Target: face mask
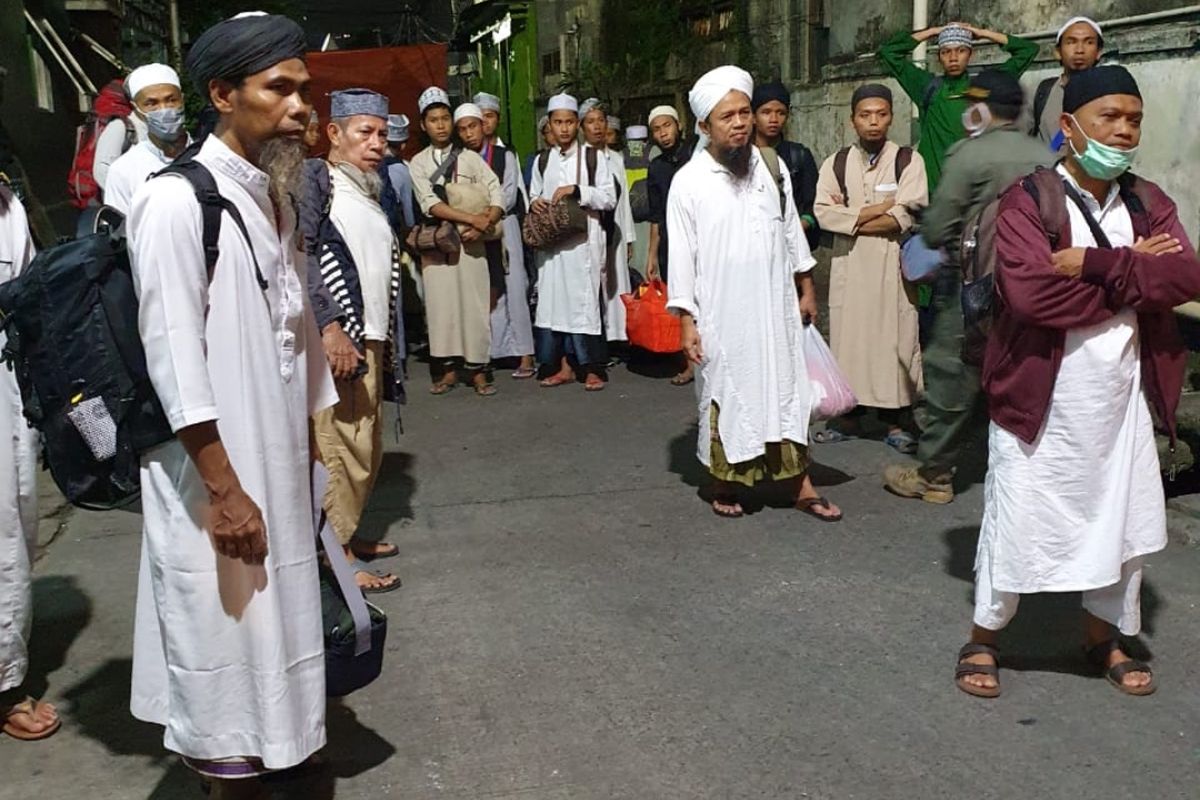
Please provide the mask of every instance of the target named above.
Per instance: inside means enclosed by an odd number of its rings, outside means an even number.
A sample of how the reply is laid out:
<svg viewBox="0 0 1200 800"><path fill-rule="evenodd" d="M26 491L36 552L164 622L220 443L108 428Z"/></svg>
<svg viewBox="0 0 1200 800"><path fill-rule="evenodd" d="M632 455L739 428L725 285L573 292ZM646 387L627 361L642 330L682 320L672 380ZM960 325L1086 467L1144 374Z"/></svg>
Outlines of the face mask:
<svg viewBox="0 0 1200 800"><path fill-rule="evenodd" d="M983 133L990 127L992 120L992 114L985 103L976 103L969 107L962 115L962 124L970 138L975 138Z"/></svg>
<svg viewBox="0 0 1200 800"><path fill-rule="evenodd" d="M1103 144L1086 135L1073 115L1068 115L1088 142L1083 154L1076 150L1072 141L1071 148L1077 162L1087 175L1098 180L1113 180L1128 171L1134 162L1138 148L1122 149Z"/></svg>
<svg viewBox="0 0 1200 800"><path fill-rule="evenodd" d="M143 113L149 132L156 138L162 141L173 142L179 139L183 132L184 114L183 110L178 108L161 108Z"/></svg>

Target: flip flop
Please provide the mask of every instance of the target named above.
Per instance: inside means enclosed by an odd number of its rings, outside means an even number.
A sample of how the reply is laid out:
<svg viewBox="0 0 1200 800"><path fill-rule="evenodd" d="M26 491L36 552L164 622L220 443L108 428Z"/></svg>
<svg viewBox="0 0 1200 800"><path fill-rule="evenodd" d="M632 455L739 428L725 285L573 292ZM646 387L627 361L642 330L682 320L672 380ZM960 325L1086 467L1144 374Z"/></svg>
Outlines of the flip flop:
<svg viewBox="0 0 1200 800"><path fill-rule="evenodd" d="M386 544L386 549L376 552L372 554L368 553L364 554L355 550L353 544L351 544L351 551L357 560L368 563L394 557L398 555L400 551L397 545L389 543L377 542L371 544Z"/></svg>
<svg viewBox="0 0 1200 800"><path fill-rule="evenodd" d="M386 578L390 576L395 578L393 583L375 587L359 587L364 594L381 594L390 592L395 590L401 588L401 580L399 577L383 571L373 569L371 565L359 558L354 558L356 559L350 563L354 573L363 572L378 578Z"/></svg>
<svg viewBox="0 0 1200 800"><path fill-rule="evenodd" d="M834 428L826 428L823 430L814 432L812 437L814 442L820 444L826 444L839 443L853 440L858 438L852 435L844 433Z"/></svg>
<svg viewBox="0 0 1200 800"><path fill-rule="evenodd" d="M510 376L515 380L524 380L532 378L536 375L536 368L517 368Z"/></svg>
<svg viewBox="0 0 1200 800"><path fill-rule="evenodd" d="M713 512L719 517L726 519L736 519L744 516L744 511L735 497L727 496L713 498L711 505ZM736 509L726 511L718 508L718 504L725 506L736 506Z"/></svg>
<svg viewBox="0 0 1200 800"><path fill-rule="evenodd" d="M585 391L592 392L596 392L603 391L606 387L606 383L602 381L597 382L585 382Z"/></svg>
<svg viewBox="0 0 1200 800"><path fill-rule="evenodd" d="M910 455L916 452L918 448L916 439L906 431L898 431L900 432L890 433L885 437L884 441L888 446L892 447L902 454Z"/></svg>
<svg viewBox="0 0 1200 800"><path fill-rule="evenodd" d="M432 385L429 391L433 396L443 396L449 393L456 388L456 384L450 383L443 383L439 382Z"/></svg>
<svg viewBox="0 0 1200 800"><path fill-rule="evenodd" d="M40 732L31 732L19 727L8 721L14 715L21 714L35 718L40 702L28 696L25 700L11 706L5 714L5 722L0 731L9 736L20 741L39 741L50 737L60 729L62 724L61 718L56 719L50 726Z"/></svg>
<svg viewBox="0 0 1200 800"><path fill-rule="evenodd" d="M834 515L823 515L813 510L813 506L822 506L829 511L833 507L828 499L822 496L817 497L801 498L797 499L795 505L796 510L811 516L823 522L834 523L842 520L843 516L841 513Z"/></svg>
<svg viewBox="0 0 1200 800"><path fill-rule="evenodd" d="M543 388L553 388L574 382L574 377L563 377L557 374L540 381L539 385Z"/></svg>
<svg viewBox="0 0 1200 800"><path fill-rule="evenodd" d="M498 391L494 384L490 383L484 383L486 384L474 385L474 391L477 397L490 397L496 395Z"/></svg>
<svg viewBox="0 0 1200 800"><path fill-rule="evenodd" d="M671 385L679 387L685 386L694 383L694 374L682 380L680 375L676 375L670 379Z"/></svg>

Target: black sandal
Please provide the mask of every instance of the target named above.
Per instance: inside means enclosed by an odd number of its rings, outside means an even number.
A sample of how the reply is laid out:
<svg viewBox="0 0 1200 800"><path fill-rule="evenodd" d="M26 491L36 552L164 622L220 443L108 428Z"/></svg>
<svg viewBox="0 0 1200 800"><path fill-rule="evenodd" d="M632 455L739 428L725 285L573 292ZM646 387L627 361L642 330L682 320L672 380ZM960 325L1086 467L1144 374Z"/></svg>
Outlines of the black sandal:
<svg viewBox="0 0 1200 800"><path fill-rule="evenodd" d="M817 495L816 497L798 498L795 503L795 509L820 521L828 523L833 523L841 521L844 518L841 512L834 514L822 514L812 509L814 506L821 507L830 512L834 506L826 497Z"/></svg>
<svg viewBox="0 0 1200 800"><path fill-rule="evenodd" d="M1086 650L1087 659L1100 669L1106 680L1124 694L1135 696L1145 696L1155 693L1157 686L1152 670L1149 665L1132 657L1111 667L1107 667L1108 657L1112 651L1118 650L1126 656L1130 655L1121 647L1120 639L1114 638L1096 645ZM1128 686L1123 683L1123 679L1129 672L1143 672L1151 679L1145 686L1135 687Z"/></svg>
<svg viewBox="0 0 1200 800"><path fill-rule="evenodd" d="M999 654L996 648L986 644L969 642L961 648L958 654L958 661L955 671L955 684L962 691L972 696L989 699L998 697L1001 692L999 681ZM981 675L993 677L998 682L995 687L985 687L977 686L964 682L963 678L973 675ZM975 655L987 655L994 659L995 664L976 664L967 662L963 659Z"/></svg>

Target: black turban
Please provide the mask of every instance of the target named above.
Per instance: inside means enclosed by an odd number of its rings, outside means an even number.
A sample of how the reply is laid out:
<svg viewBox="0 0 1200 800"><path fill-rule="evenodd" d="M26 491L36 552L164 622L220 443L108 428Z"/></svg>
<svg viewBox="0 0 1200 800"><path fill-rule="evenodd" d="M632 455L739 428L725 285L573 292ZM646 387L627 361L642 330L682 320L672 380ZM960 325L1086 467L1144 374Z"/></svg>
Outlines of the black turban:
<svg viewBox="0 0 1200 800"><path fill-rule="evenodd" d="M1073 113L1081 107L1098 98L1113 95L1131 95L1141 99L1140 90L1134 78L1122 65L1105 65L1091 68L1071 75L1064 90L1062 106L1063 113Z"/></svg>
<svg viewBox="0 0 1200 800"><path fill-rule="evenodd" d="M771 101L779 101L786 108L790 107L790 91L780 82L776 81L755 87L751 101L752 108L755 112L762 106Z"/></svg>
<svg viewBox="0 0 1200 800"><path fill-rule="evenodd" d="M887 86L880 84L865 84L856 88L852 96L851 108L853 113L856 109L858 104L864 100L875 98L886 100L889 106L893 105L893 95L891 91Z"/></svg>
<svg viewBox="0 0 1200 800"><path fill-rule="evenodd" d="M239 16L219 22L199 36L189 50L185 63L185 70L202 97L207 99L209 81L222 78L236 84L246 77L267 69L285 60L304 57L307 47L306 38L302 28L290 18L280 15L252 14Z"/></svg>

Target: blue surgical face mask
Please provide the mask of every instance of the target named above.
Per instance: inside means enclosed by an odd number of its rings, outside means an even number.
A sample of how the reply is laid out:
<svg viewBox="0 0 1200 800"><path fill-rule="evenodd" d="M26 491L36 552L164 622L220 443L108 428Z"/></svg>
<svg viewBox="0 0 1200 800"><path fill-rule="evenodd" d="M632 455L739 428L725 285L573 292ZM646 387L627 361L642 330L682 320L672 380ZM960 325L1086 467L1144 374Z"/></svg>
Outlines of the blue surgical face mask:
<svg viewBox="0 0 1200 800"><path fill-rule="evenodd" d="M1095 179L1109 181L1115 179L1129 170L1134 162L1138 148L1122 149L1103 144L1087 136L1073 115L1068 115L1087 141L1087 146L1082 153L1076 150L1072 140L1070 146L1076 160L1085 173Z"/></svg>
<svg viewBox="0 0 1200 800"><path fill-rule="evenodd" d="M184 119L184 111L180 108L165 107L142 113L149 131L156 139L166 142L175 142L183 135Z"/></svg>

